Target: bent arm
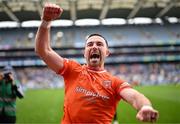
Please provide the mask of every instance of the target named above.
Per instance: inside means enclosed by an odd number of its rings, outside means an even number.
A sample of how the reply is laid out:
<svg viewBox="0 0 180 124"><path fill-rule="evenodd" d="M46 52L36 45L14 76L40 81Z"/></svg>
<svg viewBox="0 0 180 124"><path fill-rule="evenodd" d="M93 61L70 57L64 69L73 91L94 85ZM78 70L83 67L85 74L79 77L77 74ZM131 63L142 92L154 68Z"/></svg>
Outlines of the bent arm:
<svg viewBox="0 0 180 124"><path fill-rule="evenodd" d="M63 11L62 8L61 8L55 4L52 4L48 3L48 5L47 3L43 9L42 21L40 26L36 34L35 42L35 50L36 52L41 58L48 66L50 68L57 73L63 66L63 58L60 56L51 48L50 43L50 25L51 21L56 19L57 18L61 15Z"/></svg>
<svg viewBox="0 0 180 124"><path fill-rule="evenodd" d="M36 52L47 65L50 68L57 73L58 73L59 69L61 69L63 66L63 58L59 55L51 48L50 43L50 28L46 28L42 26L44 22L45 23L47 22L42 21L41 25L38 30L36 36L35 42L36 42L35 46L35 50Z"/></svg>
<svg viewBox="0 0 180 124"><path fill-rule="evenodd" d="M120 94L123 98L123 99L129 103L137 110L138 110L138 112L136 116L137 119L144 122L156 122L159 116L159 114L157 110L153 109L153 106L152 108L151 103L148 98L147 99L144 95L133 89L127 88L128 89L123 89L120 93Z"/></svg>

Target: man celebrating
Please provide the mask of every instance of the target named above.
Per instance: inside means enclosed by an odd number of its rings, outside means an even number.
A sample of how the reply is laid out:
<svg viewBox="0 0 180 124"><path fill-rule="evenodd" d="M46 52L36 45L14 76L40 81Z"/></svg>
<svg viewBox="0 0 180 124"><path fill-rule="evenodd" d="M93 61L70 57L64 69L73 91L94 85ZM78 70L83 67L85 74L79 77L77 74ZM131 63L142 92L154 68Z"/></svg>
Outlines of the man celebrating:
<svg viewBox="0 0 180 124"><path fill-rule="evenodd" d="M104 63L105 59L109 54L108 43L106 39L102 35L98 34L91 34L86 40L85 47L84 56L86 60L87 64L82 66L77 62L73 60L63 58L59 55L51 48L50 43L50 29L51 21L55 20L62 14L63 10L58 6L54 4L46 4L43 10L42 21L36 35L36 42L35 51L48 66L50 68L58 74L64 77L65 86L64 111L64 116L62 120L62 124L73 123L104 123L111 124L112 120L115 113L118 102L122 99L132 105L138 112L136 116L138 120L145 122L155 122L158 117L158 112L152 107L151 103L144 95L133 89L131 87L128 83L114 76L107 72L104 68Z"/></svg>

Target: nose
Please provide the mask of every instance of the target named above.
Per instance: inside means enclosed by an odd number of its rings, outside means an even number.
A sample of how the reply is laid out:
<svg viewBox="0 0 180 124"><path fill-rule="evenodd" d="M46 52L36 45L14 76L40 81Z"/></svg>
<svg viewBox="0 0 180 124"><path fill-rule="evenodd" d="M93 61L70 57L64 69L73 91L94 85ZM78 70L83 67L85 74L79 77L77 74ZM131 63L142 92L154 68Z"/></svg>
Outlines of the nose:
<svg viewBox="0 0 180 124"><path fill-rule="evenodd" d="M95 51L99 48L98 47L95 43L92 48L94 52Z"/></svg>
<svg viewBox="0 0 180 124"><path fill-rule="evenodd" d="M96 43L94 43L92 47L94 48L92 49L97 49L98 47Z"/></svg>

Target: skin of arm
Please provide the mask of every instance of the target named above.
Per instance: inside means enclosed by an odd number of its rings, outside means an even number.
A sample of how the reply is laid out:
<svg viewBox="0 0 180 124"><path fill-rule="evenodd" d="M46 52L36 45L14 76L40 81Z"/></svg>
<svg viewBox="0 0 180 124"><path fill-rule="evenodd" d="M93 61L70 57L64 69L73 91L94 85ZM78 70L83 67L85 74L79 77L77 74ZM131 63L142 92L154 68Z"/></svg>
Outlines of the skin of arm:
<svg viewBox="0 0 180 124"><path fill-rule="evenodd" d="M36 34L35 43L35 51L37 54L48 66L50 68L57 73L63 66L63 58L59 55L51 48L50 43L50 25L51 21L57 18L62 14L63 10L58 6L54 4L46 4L44 8L43 9L42 21L40 26Z"/></svg>
<svg viewBox="0 0 180 124"><path fill-rule="evenodd" d="M154 122L158 119L159 115L158 111L153 108L149 99L144 96L144 95L137 91L133 89L129 88L127 88L123 89L120 93L121 97L127 102L135 108L138 112L136 116L137 119L144 122Z"/></svg>

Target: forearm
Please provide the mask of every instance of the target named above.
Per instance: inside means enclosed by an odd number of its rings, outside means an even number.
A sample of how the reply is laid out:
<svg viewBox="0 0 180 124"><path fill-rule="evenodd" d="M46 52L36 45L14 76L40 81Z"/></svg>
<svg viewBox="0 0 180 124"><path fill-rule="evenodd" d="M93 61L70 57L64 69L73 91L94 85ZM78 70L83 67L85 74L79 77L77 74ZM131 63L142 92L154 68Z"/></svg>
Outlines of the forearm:
<svg viewBox="0 0 180 124"><path fill-rule="evenodd" d="M50 22L48 22L42 21L40 27L38 29L35 40L36 41L35 50L38 55L42 57L45 57L48 51L51 50L50 41Z"/></svg>
<svg viewBox="0 0 180 124"><path fill-rule="evenodd" d="M133 106L136 110L140 110L142 107L146 105L151 106L151 103L148 98L147 98L142 94L141 93L137 92L134 97L135 97L132 103Z"/></svg>
<svg viewBox="0 0 180 124"><path fill-rule="evenodd" d="M139 110L143 107L141 106L147 105L151 105L151 103L144 95L133 89L128 88L123 90L122 90L120 94L123 98L123 99L133 106L136 110Z"/></svg>

